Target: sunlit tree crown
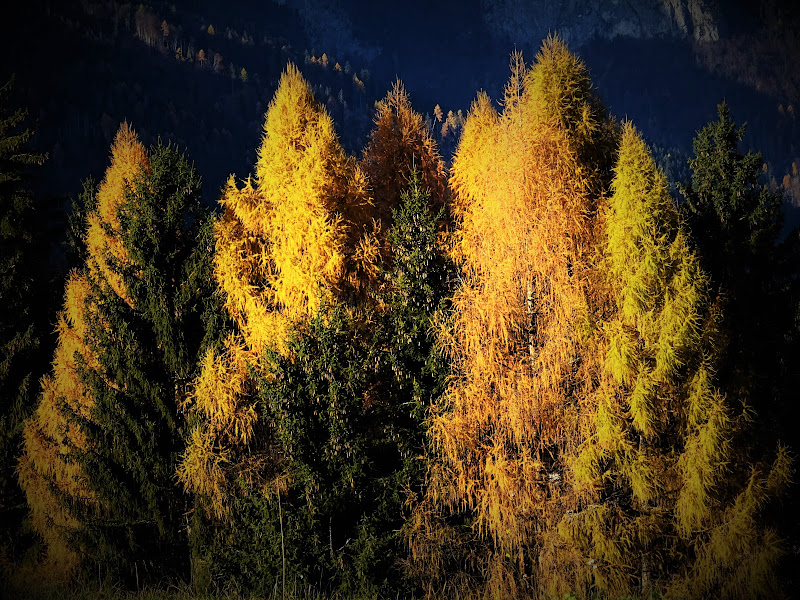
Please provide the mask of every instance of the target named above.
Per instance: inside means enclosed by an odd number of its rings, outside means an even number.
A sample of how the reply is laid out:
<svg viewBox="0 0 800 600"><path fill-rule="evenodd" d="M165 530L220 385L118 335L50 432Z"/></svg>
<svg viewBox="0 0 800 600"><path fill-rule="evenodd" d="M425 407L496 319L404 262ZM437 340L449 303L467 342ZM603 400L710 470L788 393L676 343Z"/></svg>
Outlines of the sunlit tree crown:
<svg viewBox="0 0 800 600"><path fill-rule="evenodd" d="M258 153L255 181L248 179L240 189L231 178L223 193L222 204L226 211L218 229L216 275L228 297L228 305L254 349L266 342L272 330L280 339L280 320L306 318L314 314L319 301L333 294L349 293L360 286L358 274L370 270L374 243L370 237L370 209L365 177L352 158L346 155L340 145L330 118L314 99L312 91L295 66L289 63L267 112L262 143Z"/></svg>
<svg viewBox="0 0 800 600"><path fill-rule="evenodd" d="M531 95L526 109L534 112L533 117L567 133L575 150L584 161L599 160L596 146L604 141L603 133L607 126L604 108L595 94L588 69L577 55L569 51L565 43L558 36L550 36L544 41L534 64L525 77L525 93Z"/></svg>
<svg viewBox="0 0 800 600"><path fill-rule="evenodd" d="M111 150L111 163L97 191L97 206L88 216L88 227L86 235L86 243L89 260L87 266L93 274L99 274L114 290L119 296L125 298L127 295L117 268L108 264L107 252L112 260L124 265L128 261L120 236L120 228L118 210L124 199L125 187L129 185L140 170L149 168L146 150L129 124L123 123L116 135Z"/></svg>
<svg viewBox="0 0 800 600"><path fill-rule="evenodd" d="M429 190L431 204L437 210L444 205L446 190L444 166L435 143L424 123L422 116L413 109L407 91L398 79L384 98L376 104L375 126L365 150L362 165L368 177L373 194L378 217L387 229L391 218L391 211L399 205L402 191L406 189L413 169L415 168L423 188Z"/></svg>
<svg viewBox="0 0 800 600"><path fill-rule="evenodd" d="M616 596L646 593L658 584L671 597L702 597L715 588L722 598L757 597L774 585L774 569L779 553L775 532L756 527L760 507L786 484L789 466L787 453L781 448L771 466L730 465L748 452L736 442L737 417L723 394L714 386L715 366L719 358L719 308L710 298L709 284L670 196L665 176L658 170L645 143L632 124L623 126L610 198L603 214L599 243L604 257L598 265L605 275L610 308L599 330L598 388L582 400L582 436L584 440L569 464L583 510L563 516L558 532L576 544L584 555L583 572L590 585ZM663 556L670 556L677 566L663 563ZM741 488L736 479L749 479L749 484Z"/></svg>
<svg viewBox="0 0 800 600"><path fill-rule="evenodd" d="M235 327L221 349L209 349L194 387L193 404L201 422L192 434L178 475L186 487L208 498L213 512L222 518L227 513L223 500L235 480L243 478L258 489L267 490L280 465L280 458L270 453L268 435L255 410L255 383L248 369L258 367L268 349L285 355L291 330L303 329L325 301L360 298L377 273L378 245L366 177L356 161L342 150L331 119L314 98L311 89L296 67L290 62L267 111L255 175L239 185L231 176L220 200L224 211L216 226L214 273Z"/></svg>
<svg viewBox="0 0 800 600"><path fill-rule="evenodd" d="M428 494L415 515L412 553L419 553L422 572L435 575L448 551L436 543L455 534L441 519L445 514L468 512L476 535L467 559L480 573L473 581L474 593L513 597L524 593L525 578L535 578L556 595L575 588L574 572L564 566L577 557L564 552L555 532L559 518L573 502L561 456L577 443L573 404L590 385L591 356L584 356L590 331L590 307L587 289L592 233L591 216L596 200L589 191L601 187L593 179L597 170L579 152L581 134L593 143L593 129L577 130L572 123L572 104L595 105L590 86L569 87L587 77L583 66L558 40L548 40L530 69L519 54L512 55L511 76L504 95L502 113L497 112L485 94L480 94L470 109L452 167L450 180L456 223L454 253L461 266L461 287L455 291L453 320L441 336L457 372L443 398L434 404L429 437L431 456ZM533 547L539 548L539 559L531 562Z"/></svg>

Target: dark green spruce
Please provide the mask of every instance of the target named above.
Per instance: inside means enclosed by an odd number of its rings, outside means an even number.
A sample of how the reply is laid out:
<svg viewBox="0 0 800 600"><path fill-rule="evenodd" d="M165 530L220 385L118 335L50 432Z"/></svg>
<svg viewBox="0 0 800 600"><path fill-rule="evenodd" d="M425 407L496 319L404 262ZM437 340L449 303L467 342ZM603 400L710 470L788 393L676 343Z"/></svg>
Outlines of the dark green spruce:
<svg viewBox="0 0 800 600"><path fill-rule="evenodd" d="M718 106L718 119L706 125L694 139L694 158L689 159L692 180L680 188L685 200L686 216L704 264L722 301L724 318L722 327L726 340L718 377L720 387L754 419L749 439L741 442L759 449L761 455L770 456L779 442L795 453L800 449L800 436L794 423L795 399L800 383L800 297L800 230L783 232L782 195L760 180L763 175L761 154L751 151L744 154L739 150L746 130L733 122L729 107L724 103ZM789 500L770 512L774 525L787 536L789 546L800 544L800 526L795 516L800 507L800 494L794 485ZM797 569L789 566L786 572L795 579L795 588L800 590Z"/></svg>
<svg viewBox="0 0 800 600"><path fill-rule="evenodd" d="M36 300L40 255L35 239L37 217L32 193L29 188L29 168L41 164L45 157L30 150L29 146L32 130L25 128L26 110L10 108L13 79L0 87L0 549L13 559L20 550L21 525L27 512L24 495L18 486L15 470L21 440L22 424L35 408L39 376L44 372L46 359L41 360L42 332L47 325L48 316Z"/></svg>
<svg viewBox="0 0 800 600"><path fill-rule="evenodd" d="M447 308L448 268L437 239L439 215L431 212L428 196L415 177L396 212L389 240L394 255L377 296L381 308L367 310L341 304L325 306L304 330L291 337L287 359L273 353L268 358L272 377L261 381L259 392L262 417L285 462L289 489L266 497L256 492L233 499L233 525L217 529L197 527L199 551L218 585L265 594L281 588L285 563L287 585L308 584L327 593L403 596L411 591L403 570L407 549L402 535L407 501L421 488L424 471L423 452L424 418L432 397L442 391L447 370L432 333L433 318Z"/></svg>
<svg viewBox="0 0 800 600"><path fill-rule="evenodd" d="M706 268L723 301L727 344L719 377L722 386L743 405L752 406L772 431L779 422L785 395L796 385L797 369L790 357L797 356L796 289L795 275L800 264L795 242L796 232L781 241L783 218L781 207L782 196L760 181L762 162L761 154L751 151L744 155L739 149L745 130L732 120L728 106L724 103L718 106L718 120L707 124L694 139L694 157L689 160L692 175L689 183L681 186L688 222Z"/></svg>
<svg viewBox="0 0 800 600"><path fill-rule="evenodd" d="M122 273L131 304L126 303L103 281L91 280L93 301L98 311L91 325L91 345L100 363L98 368L82 367L82 376L95 400L91 422L81 422L92 450L79 456L84 471L108 510L103 513L79 515L85 525L80 546L90 549L87 564L130 585L161 582L167 579L188 578L190 557L187 535L187 499L176 483L175 471L186 427L180 409L203 348L211 341L219 308L215 304L211 264L213 237L210 215L201 206L201 180L191 164L171 145L159 145L150 152L150 171L140 174L127 191L119 213L122 237L130 262L115 267ZM84 191L90 194L93 187L89 184Z"/></svg>

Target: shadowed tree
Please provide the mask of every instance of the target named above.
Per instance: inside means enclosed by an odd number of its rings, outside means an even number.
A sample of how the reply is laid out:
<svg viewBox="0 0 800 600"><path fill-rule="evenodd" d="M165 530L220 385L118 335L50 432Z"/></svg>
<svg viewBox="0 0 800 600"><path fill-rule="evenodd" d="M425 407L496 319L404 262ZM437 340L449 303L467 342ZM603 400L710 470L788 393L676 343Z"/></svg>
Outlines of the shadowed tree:
<svg viewBox="0 0 800 600"><path fill-rule="evenodd" d="M58 320L59 339L51 374L43 379L39 404L33 417L26 422L24 452L18 467L21 484L27 495L35 529L42 537L47 551L38 566L40 574L61 581L76 577L81 567L97 568L132 584L178 575L188 562L180 540L184 509L174 473L182 438L178 409L194 367L212 310L207 236L211 235L200 210L200 179L185 159L171 147L158 146L149 157L128 124L122 124L112 147L111 163L100 186L87 185L77 221L83 221L85 247L77 249L86 261L68 277L64 310Z"/></svg>
<svg viewBox="0 0 800 600"><path fill-rule="evenodd" d="M780 441L795 450L800 446L800 439L793 424L793 395L800 382L800 369L793 358L800 352L800 286L797 275L800 264L800 235L797 228L782 239L783 214L781 208L782 196L761 182L762 156L752 151L743 154L739 149L746 127L736 127L726 103L718 105L718 119L706 125L694 139L694 157L689 160L692 180L680 188L686 200L683 206L704 267L710 275L712 286L724 298L724 317L720 327L723 337L718 364L718 379L730 399L746 409L752 407L757 414L750 436L767 453ZM781 511L774 513L773 524L796 523L792 516L800 505L800 496L794 487L790 500ZM800 526L795 525L786 531L793 544L800 538Z"/></svg>
<svg viewBox="0 0 800 600"><path fill-rule="evenodd" d="M72 509L99 509L99 500L77 460L76 454L88 450L86 434L78 424L77 419L91 420L94 400L81 375L82 368L98 366L97 358L89 343L92 295L90 279L100 280L128 300L120 275L109 268L108 259L125 262L127 257L119 232L118 210L124 200L124 190L137 174L149 166L145 150L129 127L123 124L111 148L111 163L86 214L86 264L70 273L65 289L64 307L57 320L58 342L52 365L52 373L42 378L40 398L34 414L25 422L23 452L17 468L21 487L25 492L31 512L33 529L44 539L45 551L37 569L38 577L63 581L73 577L80 564L80 553L70 543L81 526Z"/></svg>
<svg viewBox="0 0 800 600"><path fill-rule="evenodd" d="M686 200L687 215L701 249L703 258L715 284L729 289L730 294L752 286L754 282L742 280L747 274L752 278L763 278L763 263L777 241L782 227L781 196L772 192L758 181L761 172L762 156L751 151L744 155L737 149L744 136L745 127L737 128L726 103L718 105L718 120L707 124L698 134L693 143L694 155L689 161L693 179L680 188ZM763 285L757 285L759 292Z"/></svg>
<svg viewBox="0 0 800 600"><path fill-rule="evenodd" d="M580 401L582 444L569 464L580 507L562 518L558 531L581 548L584 558L580 563L590 590L618 597L657 590L669 597L762 597L775 593L774 569L781 552L776 531L762 528L763 508L788 482L790 463L785 449L779 449L774 463L751 466L752 454L738 433L750 423L713 384L719 355L719 307L711 302L710 287L669 194L667 183L632 124L624 124L611 194L601 220L602 233L597 241L603 256L598 268L605 276L610 305L598 329L598 388Z"/></svg>
<svg viewBox="0 0 800 600"><path fill-rule="evenodd" d="M24 419L30 415L35 404L37 371L41 350L42 317L37 312L35 278L37 253L34 241L36 211L34 207L32 194L28 188L25 171L29 166L40 165L45 157L29 150L28 144L33 132L22 127L27 113L21 109L13 110L8 106L13 80L0 87L0 302L3 308L0 320L0 520L0 550L13 562L20 533L19 526L25 513L24 500L14 472Z"/></svg>
<svg viewBox="0 0 800 600"><path fill-rule="evenodd" d="M271 590L284 567L289 580L321 580L341 594L388 595L409 591L401 566L405 557L405 542L402 533L404 509L410 495L419 491L423 469L421 460L424 409L444 388L446 369L431 331L432 320L445 303L447 264L438 243L437 214L432 213L428 194L420 189L415 171L408 191L403 193L388 237L395 257L385 275L385 310L364 313L348 304L323 305L304 331L291 335L286 356L269 352L267 375L261 379L259 392L262 417L270 423L285 467L284 487L264 501L259 500L237 526L248 532L236 552L252 577L258 574L257 589ZM257 538L268 531L267 553L247 540Z"/></svg>
<svg viewBox="0 0 800 600"><path fill-rule="evenodd" d="M733 398L743 405L751 405L760 413L761 437L771 445L776 435L798 439L783 423L789 414L785 412L786 398L800 381L800 373L785 357L796 355L800 333L796 316L799 296L796 274L800 259L797 230L780 242L783 219L780 193L773 192L760 182L762 157L751 151L743 155L738 148L744 136L744 126L737 128L727 104L718 105L718 120L706 125L694 140L694 156L689 162L693 178L680 188L684 196L687 220L697 241L700 254L714 286L725 298L725 318L722 326L727 342L720 361L720 380Z"/></svg>
<svg viewBox="0 0 800 600"><path fill-rule="evenodd" d="M427 189L423 187L417 171L413 168L407 189L401 193L399 205L392 213L393 222L387 239L393 254L391 265L386 273L387 281L384 313L375 337L386 349L392 375L383 375L388 380L394 380L388 386L389 393L396 396L392 404L412 406L417 423L408 426L411 447L421 446L420 432L414 430L422 419L427 406L441 394L448 369L436 339L434 326L443 319L449 307L453 275L453 265L445 254L438 230L438 224L445 209L441 207L435 212L437 204L431 198Z"/></svg>
<svg viewBox="0 0 800 600"><path fill-rule="evenodd" d="M99 514L89 511L81 516L80 546L115 577L140 584L188 574L188 556L184 517L186 507L183 492L175 483L174 474L185 433L180 405L186 400L186 388L194 374L207 332L213 337L214 309L210 251L212 232L207 215L201 207L200 178L185 158L171 146L158 145L150 154L148 168L137 173L124 192L124 200L117 210L124 262L108 257L109 267L119 274L127 298L120 297L104 277L90 275L91 303L88 341L96 361L81 367L82 380L94 402L89 419L78 419L87 441L85 450L77 453L77 460L103 508Z"/></svg>

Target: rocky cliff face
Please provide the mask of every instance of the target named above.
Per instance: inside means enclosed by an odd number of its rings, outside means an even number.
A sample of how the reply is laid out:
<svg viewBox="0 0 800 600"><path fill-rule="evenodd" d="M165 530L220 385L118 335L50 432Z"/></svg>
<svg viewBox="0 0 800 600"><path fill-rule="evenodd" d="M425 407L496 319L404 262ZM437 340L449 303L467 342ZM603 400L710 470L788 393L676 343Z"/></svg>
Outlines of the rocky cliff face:
<svg viewBox="0 0 800 600"><path fill-rule="evenodd" d="M690 37L703 42L716 41L719 37L719 11L714 0L546 0L534 2L527 0L482 0L485 20L495 35L518 45L537 47L544 36L556 32L572 46L577 47L594 38L612 39L620 36L643 39L652 38L667 38L682 39Z"/></svg>

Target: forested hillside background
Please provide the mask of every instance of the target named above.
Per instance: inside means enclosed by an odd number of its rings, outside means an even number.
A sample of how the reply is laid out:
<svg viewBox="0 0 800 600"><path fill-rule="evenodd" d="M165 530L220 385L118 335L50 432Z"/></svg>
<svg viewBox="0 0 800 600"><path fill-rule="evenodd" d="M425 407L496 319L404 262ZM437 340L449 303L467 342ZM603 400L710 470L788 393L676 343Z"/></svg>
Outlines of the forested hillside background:
<svg viewBox="0 0 800 600"><path fill-rule="evenodd" d="M370 110L396 76L404 80L421 112L435 122L434 107L439 104L445 118L450 110L465 113L477 90L483 89L495 99L502 89L510 50L515 47L532 57L541 39L583 17L588 8L578 1L555 11L545 2L546 19L516 7L513 2L441 4L428 15L425 2L410 2L403 11L393 11L377 3L339 2L244 2L229 10L211 2L130 4L115 2L56 3L37 0L7 8L8 35L3 36L4 75L17 74L16 95L38 123L36 138L50 153L46 191L58 195L77 193L76 179L100 172L117 123L126 118L134 122L147 118L139 127L146 144L160 137L184 143L200 167L209 189L215 194L229 173L246 166L259 135L263 113L287 59L302 65L318 97L335 117L345 146L353 152L362 146L371 123ZM749 123L747 143L763 152L779 184L798 154L794 111L798 101L796 25L799 19L794 4L765 0L759 3L709 5L721 38L711 43L665 36L659 19L651 13L650 29L610 39L576 32L568 42L588 64L599 93L613 113L634 119L650 141L688 153L694 133L714 115L716 104L725 98L741 121ZM507 20L512 21L516 10L531 19L529 28L520 17L511 29L496 22L501 5ZM442 149L447 160L456 146L451 142ZM248 82L241 82L241 68L246 69ZM326 54L329 64L313 61Z"/></svg>
<svg viewBox="0 0 800 600"><path fill-rule="evenodd" d="M797 594L800 540L793 405L800 378L800 81L799 10L790 3L681 0L623 3L481 0L433 5L412 0L400 6L346 0L219 2L34 1L4 8L0 103L0 244L2 249L0 559L3 595L143 593L291 597L775 598Z"/></svg>

